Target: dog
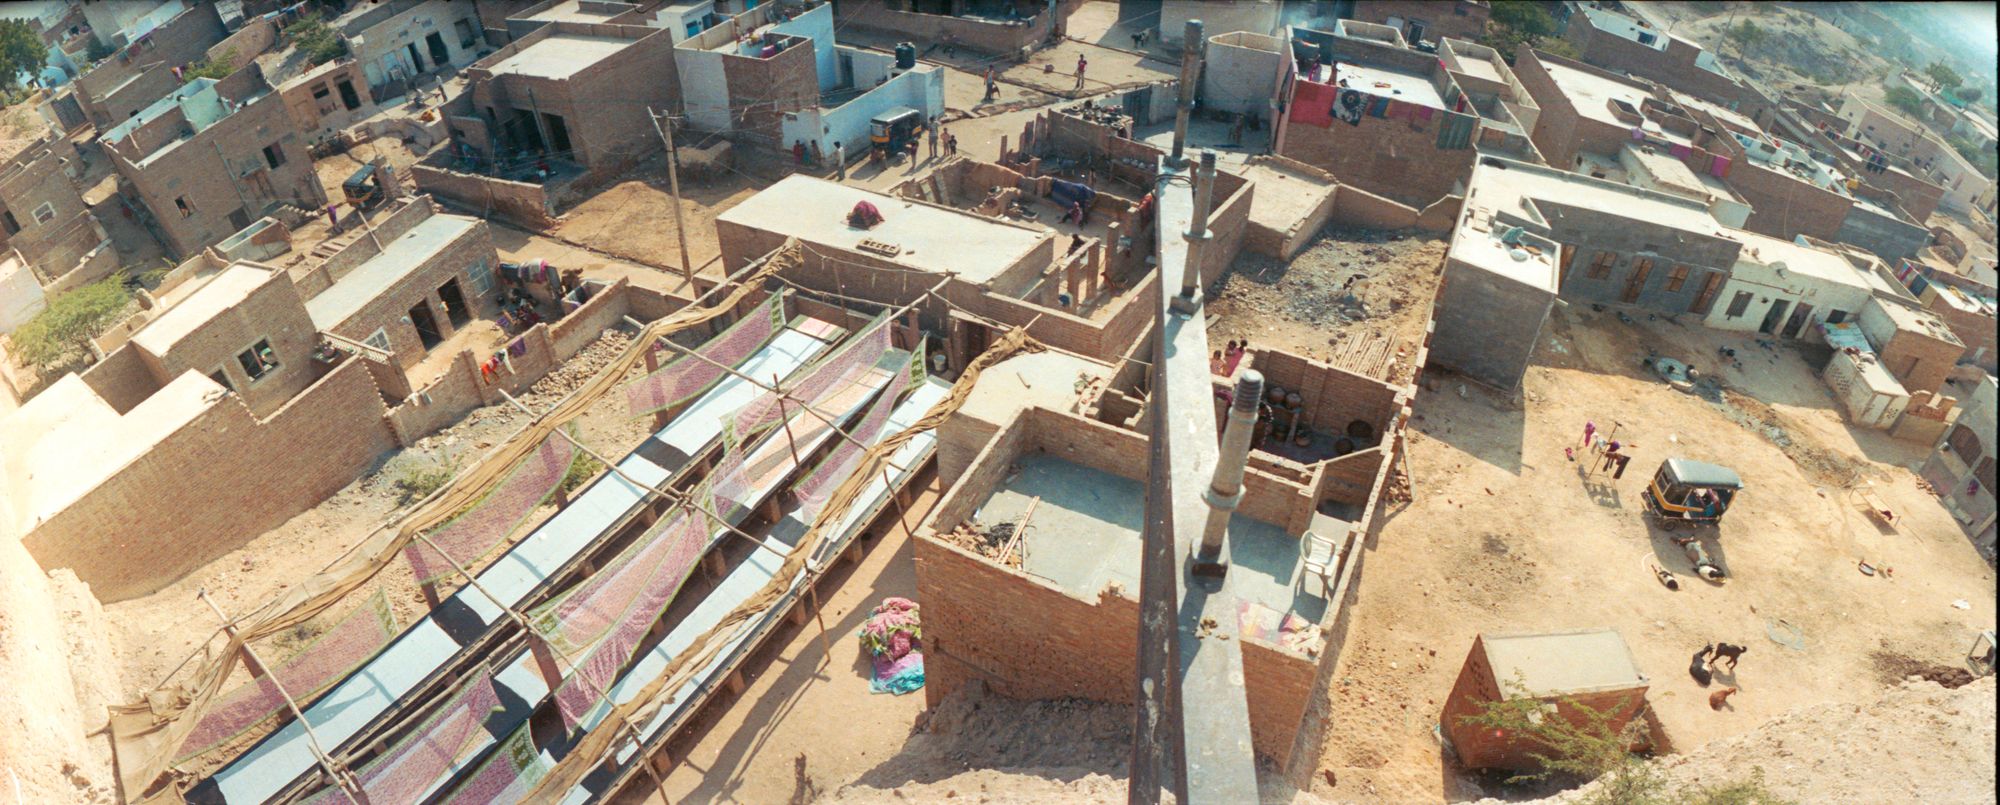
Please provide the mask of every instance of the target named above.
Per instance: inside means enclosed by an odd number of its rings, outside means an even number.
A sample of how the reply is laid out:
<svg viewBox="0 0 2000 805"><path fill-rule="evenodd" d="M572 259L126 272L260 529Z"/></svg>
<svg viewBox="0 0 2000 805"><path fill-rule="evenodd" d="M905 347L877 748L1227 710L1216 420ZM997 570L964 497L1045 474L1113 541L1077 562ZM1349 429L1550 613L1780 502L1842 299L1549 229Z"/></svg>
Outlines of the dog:
<svg viewBox="0 0 2000 805"><path fill-rule="evenodd" d="M1689 668L1689 673L1700 686L1707 687L1711 684L1712 675L1708 667L1709 656L1715 649L1715 645L1711 644L1693 654Z"/></svg>
<svg viewBox="0 0 2000 805"><path fill-rule="evenodd" d="M1746 646L1736 645L1725 643L1717 643L1711 662L1711 668L1725 659L1729 662L1731 673L1735 670L1739 657L1748 650Z"/></svg>
<svg viewBox="0 0 2000 805"><path fill-rule="evenodd" d="M1711 694L1709 698L1709 704L1712 710L1721 710L1725 705L1728 698L1739 691L1737 687L1729 687L1717 691Z"/></svg>

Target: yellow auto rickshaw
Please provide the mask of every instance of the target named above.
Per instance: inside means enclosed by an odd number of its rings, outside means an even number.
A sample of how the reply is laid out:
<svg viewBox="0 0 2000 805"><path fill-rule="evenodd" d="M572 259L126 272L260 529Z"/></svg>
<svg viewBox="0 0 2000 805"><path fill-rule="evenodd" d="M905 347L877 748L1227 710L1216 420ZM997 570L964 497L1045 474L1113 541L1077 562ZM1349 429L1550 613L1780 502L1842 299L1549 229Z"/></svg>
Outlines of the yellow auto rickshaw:
<svg viewBox="0 0 2000 805"><path fill-rule="evenodd" d="M1678 458L1669 458L1661 465L1649 485L1642 493L1643 507L1646 515L1657 520L1663 529L1672 530L1683 525L1717 525L1744 486L1736 471L1718 465Z"/></svg>

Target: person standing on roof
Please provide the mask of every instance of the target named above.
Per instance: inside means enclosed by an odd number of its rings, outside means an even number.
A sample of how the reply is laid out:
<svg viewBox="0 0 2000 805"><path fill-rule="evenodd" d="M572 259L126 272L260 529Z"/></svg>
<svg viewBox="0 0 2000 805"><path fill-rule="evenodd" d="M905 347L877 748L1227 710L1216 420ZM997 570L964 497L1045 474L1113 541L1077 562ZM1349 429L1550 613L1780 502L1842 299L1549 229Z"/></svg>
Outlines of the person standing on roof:
<svg viewBox="0 0 2000 805"><path fill-rule="evenodd" d="M836 167L838 181L845 181L847 177L844 147L840 142L836 141L833 148L833 160Z"/></svg>
<svg viewBox="0 0 2000 805"><path fill-rule="evenodd" d="M927 126L927 130L930 158L935 159L939 156L940 138L940 132L937 119L933 116L930 120Z"/></svg>
<svg viewBox="0 0 2000 805"><path fill-rule="evenodd" d="M1076 81L1075 82L1074 90L1081 91L1084 87L1087 64L1087 58L1083 55L1079 53L1075 74Z"/></svg>

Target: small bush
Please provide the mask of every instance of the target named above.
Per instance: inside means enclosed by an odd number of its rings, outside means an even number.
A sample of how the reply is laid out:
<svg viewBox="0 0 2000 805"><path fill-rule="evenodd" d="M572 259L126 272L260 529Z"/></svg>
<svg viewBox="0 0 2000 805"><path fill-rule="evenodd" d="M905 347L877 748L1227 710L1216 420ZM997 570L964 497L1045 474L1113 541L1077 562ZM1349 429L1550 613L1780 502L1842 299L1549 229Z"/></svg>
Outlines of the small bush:
<svg viewBox="0 0 2000 805"><path fill-rule="evenodd" d="M447 460L429 460L413 463L402 469L392 481L392 487L398 491L397 506L405 506L422 499L448 484L454 478L459 467L457 459Z"/></svg>
<svg viewBox="0 0 2000 805"><path fill-rule="evenodd" d="M589 454L579 454L575 459L563 479L559 488L561 493L566 496L587 482L605 468L605 464Z"/></svg>
<svg viewBox="0 0 2000 805"><path fill-rule="evenodd" d="M281 30L281 34L298 48L309 66L315 66L347 54L347 45L333 29L325 24L317 14L309 14Z"/></svg>
<svg viewBox="0 0 2000 805"><path fill-rule="evenodd" d="M131 297L124 272L109 277L60 294L49 300L44 310L18 328L12 335L15 352L22 361L43 371L66 365L83 354L88 342L120 319Z"/></svg>
<svg viewBox="0 0 2000 805"><path fill-rule="evenodd" d="M228 76L234 71L232 65L238 54L233 47L221 53L190 65L185 74L188 79L205 78L219 80Z"/></svg>

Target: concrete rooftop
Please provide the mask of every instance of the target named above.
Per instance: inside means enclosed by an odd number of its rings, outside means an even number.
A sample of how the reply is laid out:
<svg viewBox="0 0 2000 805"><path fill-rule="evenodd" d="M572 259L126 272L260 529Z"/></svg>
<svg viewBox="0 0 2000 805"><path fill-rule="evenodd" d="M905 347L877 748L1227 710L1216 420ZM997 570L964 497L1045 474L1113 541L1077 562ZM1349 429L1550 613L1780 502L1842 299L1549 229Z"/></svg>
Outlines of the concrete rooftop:
<svg viewBox="0 0 2000 805"><path fill-rule="evenodd" d="M959 410L964 414L985 422L998 424L1011 421L1017 413L1030 407L1069 412L1078 394L1078 383L1085 378L1108 379L1112 369L1101 363L1071 354L1050 350L1014 356L985 370Z"/></svg>
<svg viewBox="0 0 2000 805"><path fill-rule="evenodd" d="M252 293L266 283L283 278L283 273L245 263L237 263L217 274L183 300L144 326L131 338L131 342L155 356L164 356L181 340L219 314L241 303Z"/></svg>
<svg viewBox="0 0 2000 805"><path fill-rule="evenodd" d="M1468 219L1452 240L1448 252L1449 258L1535 288L1555 292L1558 287L1558 276L1553 253L1544 249L1539 255L1527 249L1513 249L1501 242L1500 235L1510 227L1490 223L1485 230L1478 229L1480 218Z"/></svg>
<svg viewBox="0 0 2000 805"><path fill-rule="evenodd" d="M434 254L454 242L478 224L478 219L437 213L386 245L382 252L359 265L305 304L316 328L323 330L334 329L416 269Z"/></svg>
<svg viewBox="0 0 2000 805"><path fill-rule="evenodd" d="M487 68L494 75L516 75L557 80L567 79L625 48L635 40L619 37L558 33L533 43Z"/></svg>
<svg viewBox="0 0 2000 805"><path fill-rule="evenodd" d="M1480 160L1472 175L1466 203L1470 207L1489 212L1508 212L1546 223L1546 217L1534 208L1534 202L1542 200L1602 211L1651 224L1714 236L1726 236L1727 229L1711 215L1701 203L1573 173L1487 157Z"/></svg>
<svg viewBox="0 0 2000 805"><path fill-rule="evenodd" d="M1565 633L1521 635L1481 635L1488 661L1498 683L1510 697L1524 694L1573 693L1628 689L1645 686L1649 680L1638 670L1627 645L1616 630L1605 629ZM1525 684L1525 691L1517 682Z"/></svg>
<svg viewBox="0 0 2000 805"><path fill-rule="evenodd" d="M1864 273L1838 254L1789 241L1744 230L1734 230L1728 236L1743 243L1744 247L1739 256L1737 273L1741 273L1741 264L1748 263L1765 266L1780 262L1788 272L1816 278L1822 281L1873 290Z"/></svg>
<svg viewBox="0 0 2000 805"><path fill-rule="evenodd" d="M224 398L223 389L208 377L189 370L121 416L76 373L67 374L23 406L0 419L0 482L18 533L24 533L58 513Z"/></svg>
<svg viewBox="0 0 2000 805"><path fill-rule="evenodd" d="M1136 598L1140 589L1140 531L1144 517L1144 488L1138 480L1102 472L1045 454L1027 454L1019 459L1019 471L1002 483L978 509L974 517L985 526L1018 521L1032 500L1040 498L1020 546L1025 573L1046 580L1070 594L1094 601L1107 583L1118 583L1125 597ZM1275 525L1236 515L1229 524L1228 547L1232 561L1230 592L1247 602L1280 614L1292 612L1316 624L1325 613L1326 601L1300 592L1301 540Z"/></svg>
<svg viewBox="0 0 2000 805"><path fill-rule="evenodd" d="M1333 79L1341 86L1380 96L1437 109L1444 109L1443 100L1433 85L1429 76L1337 61Z"/></svg>
<svg viewBox="0 0 2000 805"><path fill-rule="evenodd" d="M1617 118L1611 111L1610 102L1615 99L1629 105L1635 114L1644 115L1643 103L1652 97L1647 87L1638 83L1610 78L1545 60L1543 64L1552 80L1582 117L1625 130L1630 130L1634 124ZM1662 130L1655 126L1646 132L1651 136L1684 145L1692 143L1686 136Z"/></svg>
<svg viewBox="0 0 2000 805"><path fill-rule="evenodd" d="M985 284L1012 267L1048 236L1047 232L1001 223L977 215L905 200L796 173L723 213L717 220L798 238L804 243L853 252L862 240L876 240L902 247L895 257L870 256L932 273L953 274L972 283ZM874 204L885 220L870 230L854 229L845 221L850 210L861 200ZM856 153L866 143L849 145L849 153Z"/></svg>

